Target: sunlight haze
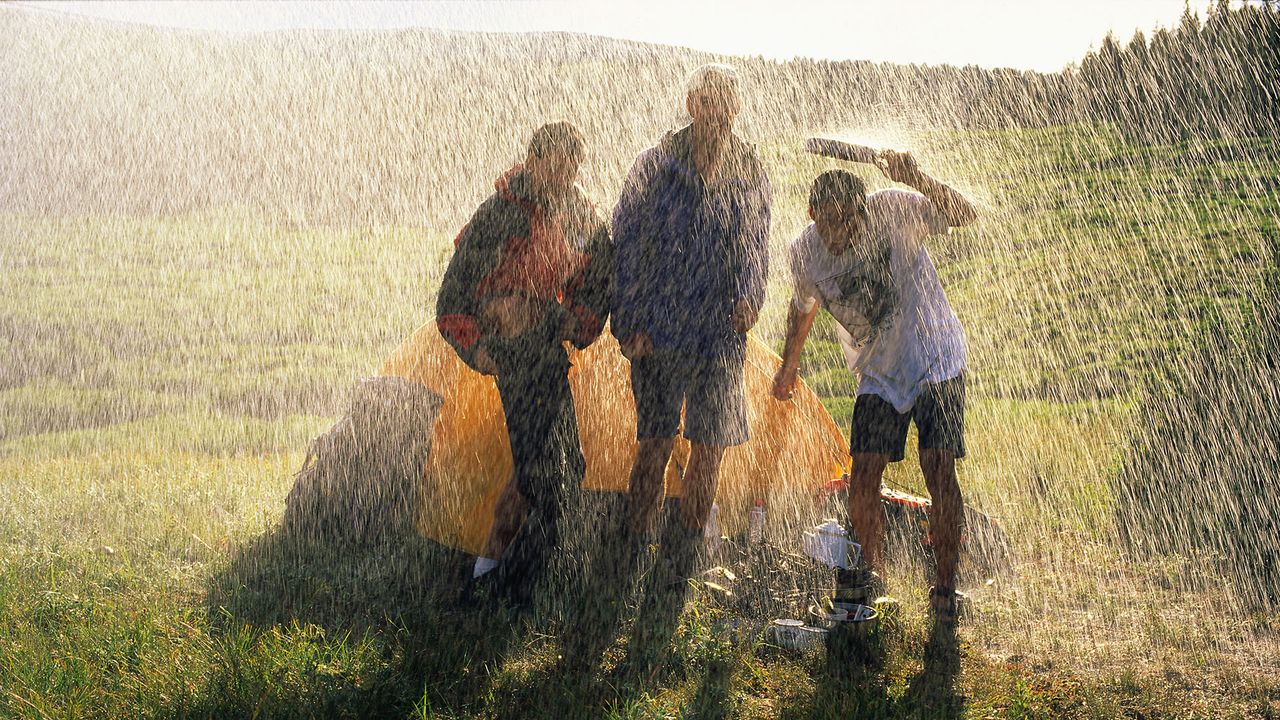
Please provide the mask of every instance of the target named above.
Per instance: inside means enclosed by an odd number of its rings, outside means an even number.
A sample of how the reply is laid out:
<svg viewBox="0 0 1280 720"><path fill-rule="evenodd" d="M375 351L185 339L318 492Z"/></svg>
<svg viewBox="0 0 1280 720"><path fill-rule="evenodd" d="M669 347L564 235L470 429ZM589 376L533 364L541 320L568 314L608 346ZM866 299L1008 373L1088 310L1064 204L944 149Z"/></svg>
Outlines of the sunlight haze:
<svg viewBox="0 0 1280 720"><path fill-rule="evenodd" d="M910 3L870 2L586 2L570 1L462 3L171 2L23 2L22 6L127 22L224 31L256 31L295 28L395 28L418 27L476 31L524 32L567 31L687 47L713 52L783 60L795 57L1020 68L1051 72L1078 61L1090 47L1097 47L1109 31L1126 43L1138 29L1148 35L1158 26L1173 27L1184 9L1182 0L1081 0L1072 3L999 0L992 2L926 0ZM678 24L672 19L683 16L687 21ZM1201 3L1191 5L1203 15Z"/></svg>

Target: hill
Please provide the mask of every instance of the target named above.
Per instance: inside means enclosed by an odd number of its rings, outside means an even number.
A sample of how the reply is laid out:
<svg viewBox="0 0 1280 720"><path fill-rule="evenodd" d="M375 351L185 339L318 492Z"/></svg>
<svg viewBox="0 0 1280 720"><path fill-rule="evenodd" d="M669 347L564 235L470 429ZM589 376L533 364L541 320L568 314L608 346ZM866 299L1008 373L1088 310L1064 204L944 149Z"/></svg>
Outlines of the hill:
<svg viewBox="0 0 1280 720"><path fill-rule="evenodd" d="M690 69L714 57L685 49L562 33L463 33L423 30L367 32L295 31L232 35L102 23L12 7L0 7L0 60L8 70L0 85L12 108L13 131L0 136L0 152L8 179L0 194L0 208L51 213L96 211L169 214L238 205L307 223L389 222L458 228L474 198L519 152L530 130L549 118L568 118L585 129L593 149L589 189L603 199L613 195L636 152L681 121L684 79ZM749 83L742 123L746 136L762 138L874 124L947 125L976 112L1003 113L1004 104L985 100L992 88L1040 83L1041 75L1007 71L735 58Z"/></svg>

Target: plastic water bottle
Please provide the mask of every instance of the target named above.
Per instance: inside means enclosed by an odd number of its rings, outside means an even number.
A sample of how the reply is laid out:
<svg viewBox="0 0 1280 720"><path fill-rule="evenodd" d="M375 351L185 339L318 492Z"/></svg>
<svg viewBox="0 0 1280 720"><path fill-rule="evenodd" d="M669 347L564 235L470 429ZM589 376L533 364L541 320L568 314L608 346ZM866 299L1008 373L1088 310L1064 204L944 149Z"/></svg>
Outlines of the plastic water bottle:
<svg viewBox="0 0 1280 720"><path fill-rule="evenodd" d="M719 549L720 539L720 535L718 527L718 505L713 502L710 511L708 519L704 527L704 542L708 551L714 554Z"/></svg>
<svg viewBox="0 0 1280 720"><path fill-rule="evenodd" d="M765 511L763 498L756 498L750 511L749 516L749 528L748 537L750 542L757 544L763 543L764 538Z"/></svg>

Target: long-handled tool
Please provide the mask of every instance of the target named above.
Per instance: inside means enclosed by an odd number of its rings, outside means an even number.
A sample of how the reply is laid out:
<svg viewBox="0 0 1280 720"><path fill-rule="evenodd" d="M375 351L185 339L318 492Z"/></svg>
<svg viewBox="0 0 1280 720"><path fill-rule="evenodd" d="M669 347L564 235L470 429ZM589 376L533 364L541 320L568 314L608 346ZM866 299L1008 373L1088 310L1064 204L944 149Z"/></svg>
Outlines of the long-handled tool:
<svg viewBox="0 0 1280 720"><path fill-rule="evenodd" d="M881 162L879 150L868 146L855 144L828 138L811 137L806 140L805 147L807 152L838 160L870 164L879 166Z"/></svg>

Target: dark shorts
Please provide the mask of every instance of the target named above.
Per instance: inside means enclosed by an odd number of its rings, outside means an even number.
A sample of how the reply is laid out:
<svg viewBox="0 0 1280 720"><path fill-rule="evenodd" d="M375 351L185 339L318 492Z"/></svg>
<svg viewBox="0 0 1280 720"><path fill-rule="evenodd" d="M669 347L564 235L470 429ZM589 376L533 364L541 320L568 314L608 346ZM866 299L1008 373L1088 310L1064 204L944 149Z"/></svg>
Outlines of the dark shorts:
<svg viewBox="0 0 1280 720"><path fill-rule="evenodd" d="M957 459L965 456L963 436L964 422L965 385L963 374L939 383L926 385L912 408L905 413L898 413L892 404L877 395L871 394L859 395L856 400L851 424L850 453L872 453L888 456L892 462L901 461L905 455L905 447L909 424L914 421L917 427L920 448L951 451Z"/></svg>
<svg viewBox="0 0 1280 720"><path fill-rule="evenodd" d="M707 359L655 347L652 354L631 363L631 383L637 411L637 439L648 439L674 437L680 430L681 408L685 408L684 437L693 442L715 446L727 447L745 443L748 438L742 358Z"/></svg>

